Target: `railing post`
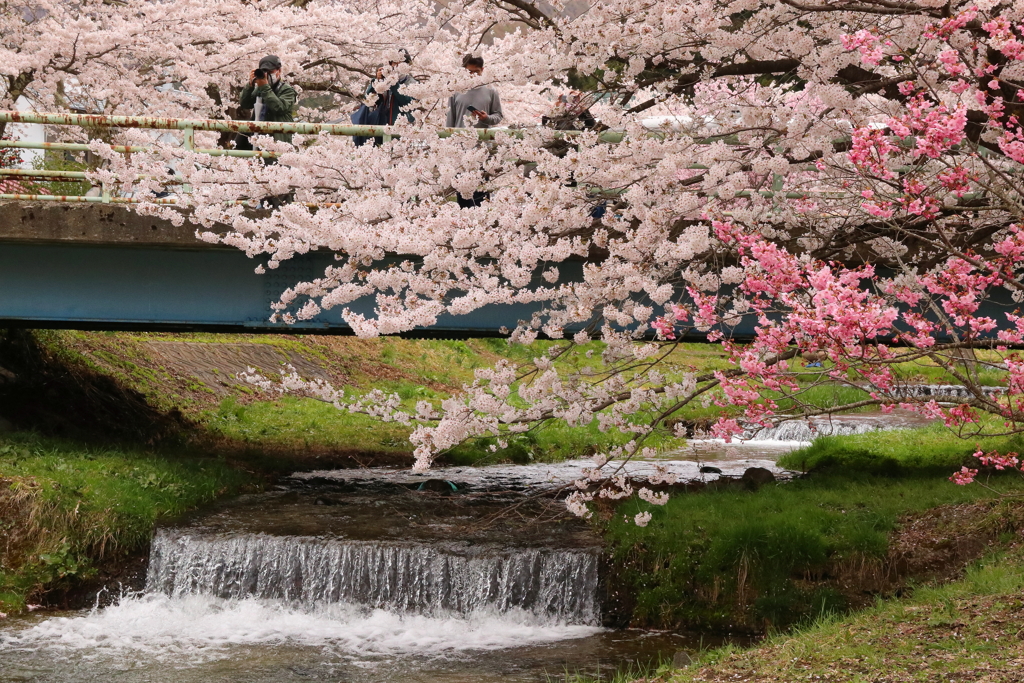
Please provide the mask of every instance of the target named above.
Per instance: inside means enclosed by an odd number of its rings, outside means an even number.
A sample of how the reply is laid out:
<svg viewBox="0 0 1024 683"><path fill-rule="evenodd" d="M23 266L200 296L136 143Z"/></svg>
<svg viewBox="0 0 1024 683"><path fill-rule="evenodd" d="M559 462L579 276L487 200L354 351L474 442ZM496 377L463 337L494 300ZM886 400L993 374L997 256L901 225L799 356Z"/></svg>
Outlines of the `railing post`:
<svg viewBox="0 0 1024 683"><path fill-rule="evenodd" d="M191 151L195 151L195 142L194 127L188 127L184 129L184 139L183 144L185 148ZM191 193L191 188L190 184L182 184L181 189L183 193Z"/></svg>

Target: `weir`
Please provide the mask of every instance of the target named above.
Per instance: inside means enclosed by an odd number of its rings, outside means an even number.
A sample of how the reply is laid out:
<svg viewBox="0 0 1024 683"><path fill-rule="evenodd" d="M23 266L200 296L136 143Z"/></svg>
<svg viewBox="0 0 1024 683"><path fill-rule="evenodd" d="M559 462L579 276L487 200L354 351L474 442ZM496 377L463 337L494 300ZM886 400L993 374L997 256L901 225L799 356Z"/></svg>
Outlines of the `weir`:
<svg viewBox="0 0 1024 683"><path fill-rule="evenodd" d="M543 549L486 549L472 553L447 551L434 545L338 541L333 539L255 534L206 535L163 529L154 536L146 590L176 598L199 595L230 599L251 598L281 600L299 608L312 609L328 604L343 603L435 617L468 616L478 613L525 613L542 622L590 625L600 624L598 594L598 553L591 551Z"/></svg>
<svg viewBox="0 0 1024 683"><path fill-rule="evenodd" d="M826 417L816 420L790 420L769 428L765 428L751 433L747 438L758 441L805 442L809 442L820 436L848 435L865 433L882 429L891 429L896 427L881 424L875 421L857 421L830 419Z"/></svg>

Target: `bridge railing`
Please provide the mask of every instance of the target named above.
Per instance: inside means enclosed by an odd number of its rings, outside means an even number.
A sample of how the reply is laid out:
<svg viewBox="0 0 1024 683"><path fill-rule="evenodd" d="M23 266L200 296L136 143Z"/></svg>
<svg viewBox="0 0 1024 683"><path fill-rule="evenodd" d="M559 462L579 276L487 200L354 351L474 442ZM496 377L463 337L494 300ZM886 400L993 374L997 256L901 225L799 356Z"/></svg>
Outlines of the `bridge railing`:
<svg viewBox="0 0 1024 683"><path fill-rule="evenodd" d="M70 126L90 129L107 128L134 128L161 131L184 131L182 147L201 154L216 156L275 158L279 154L269 151L195 147L195 131L211 131L225 133L266 134L284 133L299 134L314 134L325 133L333 135L391 138L402 131L393 126L372 126L329 123L287 122L265 122L137 116L114 116L64 113L43 113L12 111L0 111L0 123ZM90 182L87 173L82 171L19 169L0 169L0 177L27 180ZM0 200L29 200L76 202L137 203L138 199L112 196L105 186L101 196L25 194L0 194ZM72 152L90 151L90 144L63 142L41 142L17 140L0 140L0 148L15 148ZM438 130L438 137L443 138L459 133L474 134L481 140L492 140L497 133L521 135L522 131L507 129L483 129L443 128ZM148 151L149 147L110 144L110 150L121 153L138 153ZM604 142L619 142L623 136L620 132L606 131L600 134ZM173 199L155 201L174 204Z"/></svg>
<svg viewBox="0 0 1024 683"><path fill-rule="evenodd" d="M213 156L276 158L279 154L269 151L195 147L195 131L211 131L225 133L262 134L286 133L307 135L323 133L346 136L379 137L386 141L408 129L391 126L373 126L332 123L286 122L261 122L209 119L193 119L141 116L113 116L85 114L0 111L0 123L70 126L91 129L134 128L161 131L184 131L182 147L201 154ZM140 199L112 195L109 187L104 184L100 196L0 193L0 200L21 200L134 204L144 201L158 203L175 204L175 199ZM0 169L0 179L7 178L42 181L92 182L85 171L14 169ZM0 140L0 148L16 148L73 152L90 151L91 145L83 143ZM438 128L438 138L445 138L458 134L474 135L481 141L492 140L499 135L523 136L525 129ZM759 196L798 199L822 195L820 192L782 192L782 176L775 175L771 190L744 190L734 193L735 197ZM625 136L624 131L607 130L597 133L601 142L620 143ZM108 148L117 153L139 153L148 151L150 147L109 144ZM581 133L571 131L549 131L557 137L573 137ZM705 170L707 166L696 164L688 167L693 170ZM663 137L665 132L649 131L648 135Z"/></svg>

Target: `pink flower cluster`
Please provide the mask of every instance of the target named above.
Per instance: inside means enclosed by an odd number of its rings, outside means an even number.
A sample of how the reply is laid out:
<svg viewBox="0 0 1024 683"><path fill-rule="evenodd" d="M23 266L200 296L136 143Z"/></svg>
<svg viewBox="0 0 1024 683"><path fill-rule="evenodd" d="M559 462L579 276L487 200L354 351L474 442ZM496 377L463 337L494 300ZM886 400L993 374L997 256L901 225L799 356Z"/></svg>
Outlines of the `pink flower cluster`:
<svg viewBox="0 0 1024 683"><path fill-rule="evenodd" d="M856 49L860 52L862 60L866 65L876 66L881 62L885 55L882 42L879 37L870 31L862 29L851 35L847 34L840 35L840 40L844 49L852 51Z"/></svg>
<svg viewBox="0 0 1024 683"><path fill-rule="evenodd" d="M676 325L680 323L685 323L689 317L689 312L683 306L676 304L672 304L667 307L664 315L654 319L651 323L651 326L655 331L659 339L668 340L674 340L676 337L675 333Z"/></svg>
<svg viewBox="0 0 1024 683"><path fill-rule="evenodd" d="M982 466L992 468L998 471L1012 470L1019 471L1024 475L1024 465L1018 453L1014 452L1003 454L993 451L985 454L980 448L973 455ZM969 468L964 466L949 479L959 485L966 485L974 482L980 470L976 468Z"/></svg>

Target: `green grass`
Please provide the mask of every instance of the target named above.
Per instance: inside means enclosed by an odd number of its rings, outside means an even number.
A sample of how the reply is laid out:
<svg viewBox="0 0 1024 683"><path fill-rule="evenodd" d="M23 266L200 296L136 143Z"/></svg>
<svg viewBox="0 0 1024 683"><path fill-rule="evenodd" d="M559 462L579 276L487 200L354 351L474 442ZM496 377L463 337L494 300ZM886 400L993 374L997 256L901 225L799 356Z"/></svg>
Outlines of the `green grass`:
<svg viewBox="0 0 1024 683"><path fill-rule="evenodd" d="M784 455L778 460L779 466L800 471L835 470L896 475L904 472L929 473L948 476L952 470L966 464L977 465L971 455L980 445L985 451L996 450L1003 452L1024 450L1024 435L1005 437L961 438L939 423L928 427L918 429L881 431L855 435L819 437L809 446Z"/></svg>
<svg viewBox="0 0 1024 683"><path fill-rule="evenodd" d="M974 448L950 441L950 434L933 429L823 438L780 461L785 466L818 469L812 476L752 492L735 489L705 491L674 496L664 508L633 500L619 507L606 529L619 579L631 587L635 594L634 623L660 627L705 626L757 628L786 626L850 607L857 598L846 589L864 577L858 569L885 562L892 533L904 516L942 506L995 498L995 494L979 486L957 486L946 479ZM623 518L648 509L654 516L648 527L640 529ZM1024 492L1021 478L1002 477L998 486L1003 491Z"/></svg>
<svg viewBox="0 0 1024 683"><path fill-rule="evenodd" d="M832 384L824 384L803 388L795 394L791 394L784 398L778 398L773 394L768 394L777 400L780 412L786 412L794 409L798 400L802 404L825 408L834 408L866 399L870 396L867 391L846 385ZM865 408L866 411L873 408Z"/></svg>
<svg viewBox="0 0 1024 683"><path fill-rule="evenodd" d="M243 404L230 397L223 400L215 413L209 415L205 423L210 430L225 437L252 444L279 445L297 448L319 447L344 450L355 449L368 453L378 452L389 453L410 452L411 448L408 438L409 428L394 422L384 422L368 416L339 410L332 405L312 399L285 397L275 401L259 401Z"/></svg>
<svg viewBox="0 0 1024 683"><path fill-rule="evenodd" d="M600 450L627 443L629 436L617 431L600 432L596 420L586 426L572 427L560 422L550 422L523 434L510 434L504 437L506 447L498 449L498 439L491 437L470 440L448 451L443 457L444 461L458 465L482 465L506 462L525 464L529 462L552 462L589 456Z"/></svg>
<svg viewBox="0 0 1024 683"><path fill-rule="evenodd" d="M91 170L86 163L67 158L63 152L48 151L33 163L34 170L61 171L86 171ZM45 181L37 183L55 195L77 196L84 195L92 188L91 183L86 181L67 180Z"/></svg>
<svg viewBox="0 0 1024 683"><path fill-rule="evenodd" d="M695 664L675 672L662 668L656 680L675 683L753 680L769 683L805 680L862 683L881 681L900 683L914 681L1019 681L1024 644L1019 635L1024 613L1024 560L1019 549L1006 555L989 557L971 567L962 579L942 586L918 588L911 598L883 600L856 615L828 615L790 635L776 635L753 649L730 647L704 652Z"/></svg>
<svg viewBox="0 0 1024 683"><path fill-rule="evenodd" d="M285 397L275 401L258 401L242 404L231 396L222 401L216 412L207 416L203 422L209 430L226 438L258 446L278 446L297 449L357 450L366 454L381 453L393 454L410 453L413 447L408 439L411 429L396 422L383 422L375 418L339 410L331 405L317 400ZM501 463L553 462L590 455L597 449L620 445L629 440L629 436L618 432L600 432L595 421L584 427L570 427L562 423L552 422L525 433L508 435L505 448L497 448L498 440L492 436L471 440L445 453L440 460L445 463L459 465L477 465ZM386 389L397 392L405 404L435 398L436 393L424 387L407 383L391 383ZM677 445L674 440L663 437L652 444Z"/></svg>
<svg viewBox="0 0 1024 683"><path fill-rule="evenodd" d="M93 576L99 562L122 556L148 544L154 522L160 517L177 515L215 498L236 492L251 481L251 477L218 459L150 453L140 449L89 446L27 434L0 435L0 530L6 542L0 546L0 610L17 609L41 587Z"/></svg>

